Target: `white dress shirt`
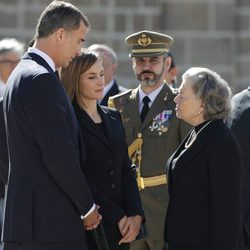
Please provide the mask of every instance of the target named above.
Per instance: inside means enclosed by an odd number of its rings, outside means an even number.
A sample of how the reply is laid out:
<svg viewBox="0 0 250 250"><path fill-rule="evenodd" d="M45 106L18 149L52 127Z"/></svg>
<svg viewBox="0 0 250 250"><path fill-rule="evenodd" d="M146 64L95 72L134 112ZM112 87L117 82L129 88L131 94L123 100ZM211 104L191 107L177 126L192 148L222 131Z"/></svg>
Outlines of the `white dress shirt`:
<svg viewBox="0 0 250 250"><path fill-rule="evenodd" d="M154 101L162 89L164 85L164 82L162 85L155 90L149 93L150 94L145 94L141 88L141 86L139 86L139 108L140 114L143 106L143 102L142 101L145 96L148 96L150 98L150 102L148 103L149 107L149 109L152 105Z"/></svg>

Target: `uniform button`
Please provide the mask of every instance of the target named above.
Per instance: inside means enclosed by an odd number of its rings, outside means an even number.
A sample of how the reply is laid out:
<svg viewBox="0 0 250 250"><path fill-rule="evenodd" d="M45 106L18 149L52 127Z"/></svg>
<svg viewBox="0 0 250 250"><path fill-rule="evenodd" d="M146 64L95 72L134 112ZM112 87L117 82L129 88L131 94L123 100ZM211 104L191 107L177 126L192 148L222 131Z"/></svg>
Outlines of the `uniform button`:
<svg viewBox="0 0 250 250"><path fill-rule="evenodd" d="M115 188L115 184L111 184L111 188L114 189Z"/></svg>
<svg viewBox="0 0 250 250"><path fill-rule="evenodd" d="M113 176L114 175L114 171L112 171L114 170L110 171L110 175Z"/></svg>
<svg viewBox="0 0 250 250"><path fill-rule="evenodd" d="M115 162L114 161L111 157L111 159L109 159L109 163L111 164Z"/></svg>

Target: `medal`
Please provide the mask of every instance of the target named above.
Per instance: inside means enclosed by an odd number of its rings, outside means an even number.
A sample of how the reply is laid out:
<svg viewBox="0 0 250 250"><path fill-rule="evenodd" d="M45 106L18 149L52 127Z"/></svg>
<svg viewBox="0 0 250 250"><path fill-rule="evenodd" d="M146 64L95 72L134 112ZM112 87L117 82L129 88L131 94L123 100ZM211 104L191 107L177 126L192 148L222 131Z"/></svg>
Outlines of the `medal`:
<svg viewBox="0 0 250 250"><path fill-rule="evenodd" d="M164 110L164 111L156 116L153 120L151 126L149 126L150 131L153 132L154 130L158 131L158 134L161 135L166 132L167 132L168 128L170 125L170 120L172 116L172 110Z"/></svg>

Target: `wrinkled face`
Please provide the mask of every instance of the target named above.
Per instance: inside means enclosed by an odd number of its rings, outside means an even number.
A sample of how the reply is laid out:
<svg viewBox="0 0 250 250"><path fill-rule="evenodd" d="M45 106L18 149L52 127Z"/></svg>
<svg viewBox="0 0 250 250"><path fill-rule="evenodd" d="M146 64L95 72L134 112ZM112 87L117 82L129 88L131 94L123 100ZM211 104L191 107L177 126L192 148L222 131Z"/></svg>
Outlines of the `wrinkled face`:
<svg viewBox="0 0 250 250"><path fill-rule="evenodd" d="M0 56L0 77L3 82L6 83L9 76L16 66L20 61L20 57L18 53L14 52L8 52Z"/></svg>
<svg viewBox="0 0 250 250"><path fill-rule="evenodd" d="M203 121L204 121L203 116L203 112L204 108L202 106L202 100L196 97L190 84L184 79L182 82L181 86L180 86L178 95L176 96L174 100L176 104L176 116L181 119L194 126L197 125Z"/></svg>
<svg viewBox="0 0 250 250"><path fill-rule="evenodd" d="M81 96L85 99L92 100L98 100L103 98L104 82L104 70L102 64L102 62L99 58L87 71L81 74L80 79L79 85L80 87L80 92Z"/></svg>
<svg viewBox="0 0 250 250"><path fill-rule="evenodd" d="M61 34L58 35L61 36L61 55L59 55L58 60L58 67L67 67L69 64L74 58L76 56L80 54L82 46L85 41L85 38L87 34L88 30L88 28L83 24L85 23L81 22L79 28L75 30L71 31L67 31L63 30Z"/></svg>
<svg viewBox="0 0 250 250"><path fill-rule="evenodd" d="M166 69L166 61L168 60L165 60L163 55L159 55L161 56L147 57L142 57L134 58L133 61L133 68L138 80L139 80L142 85L148 86L152 86L157 84L158 83L163 81L163 76Z"/></svg>

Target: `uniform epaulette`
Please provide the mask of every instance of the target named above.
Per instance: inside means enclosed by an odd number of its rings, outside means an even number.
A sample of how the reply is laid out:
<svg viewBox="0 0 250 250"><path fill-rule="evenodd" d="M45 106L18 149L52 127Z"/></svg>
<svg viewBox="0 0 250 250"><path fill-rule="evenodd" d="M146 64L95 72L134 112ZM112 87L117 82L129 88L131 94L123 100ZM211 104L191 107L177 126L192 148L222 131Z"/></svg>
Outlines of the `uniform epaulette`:
<svg viewBox="0 0 250 250"><path fill-rule="evenodd" d="M109 98L115 99L119 97L125 96L126 95L132 92L133 89L129 89L125 91L117 94Z"/></svg>
<svg viewBox="0 0 250 250"><path fill-rule="evenodd" d="M115 104L115 100L119 98L123 98L127 95L131 93L133 89L129 89L125 91L110 97L109 98L108 103L108 107L117 108Z"/></svg>

